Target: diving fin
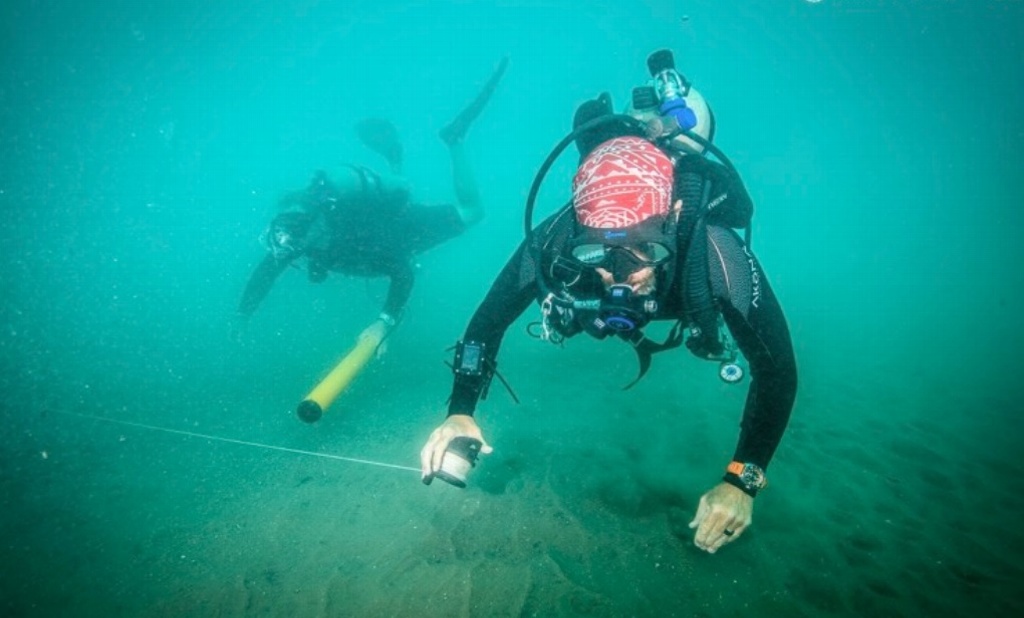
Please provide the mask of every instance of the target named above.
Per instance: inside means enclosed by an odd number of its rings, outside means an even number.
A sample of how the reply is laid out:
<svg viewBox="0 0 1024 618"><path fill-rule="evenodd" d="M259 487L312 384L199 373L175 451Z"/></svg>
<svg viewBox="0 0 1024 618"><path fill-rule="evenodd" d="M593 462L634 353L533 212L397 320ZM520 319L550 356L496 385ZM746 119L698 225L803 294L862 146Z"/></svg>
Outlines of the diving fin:
<svg viewBox="0 0 1024 618"><path fill-rule="evenodd" d="M506 55L501 61L483 88L472 102L458 114L454 120L439 131L440 138L449 146L459 143L463 140L470 126L486 106L509 64L509 59Z"/></svg>
<svg viewBox="0 0 1024 618"><path fill-rule="evenodd" d="M641 346L636 346L634 349L636 353L639 365L639 372L635 379L625 386L624 386L622 390L628 390L640 381L644 377L651 365L653 352L651 350Z"/></svg>
<svg viewBox="0 0 1024 618"><path fill-rule="evenodd" d="M586 101L578 106L574 114L573 125L574 131L584 124L600 117L614 113L610 96L607 92L603 92L594 99ZM581 161L599 144L605 141L603 133L599 134L593 129L587 132L582 133L576 137L576 144L580 154Z"/></svg>
<svg viewBox="0 0 1024 618"><path fill-rule="evenodd" d="M385 158L394 174L400 174L403 161L403 148L397 130L391 122L385 119L377 118L368 118L358 122L355 128L357 135L362 143Z"/></svg>
<svg viewBox="0 0 1024 618"><path fill-rule="evenodd" d="M624 391L630 389L642 379L650 368L653 354L678 347L683 343L683 330L681 322L677 322L670 331L664 342L657 343L649 339L638 330L627 333L619 333L620 338L631 344L637 356L639 367L639 372L635 379L624 387Z"/></svg>
<svg viewBox="0 0 1024 618"><path fill-rule="evenodd" d="M579 134L575 139L581 162L600 144L611 139L636 134L635 130L621 120L616 120L603 123ZM573 126L574 131L587 123L603 116L614 115L614 111L610 94L603 92L594 99L586 101L579 105L574 113Z"/></svg>

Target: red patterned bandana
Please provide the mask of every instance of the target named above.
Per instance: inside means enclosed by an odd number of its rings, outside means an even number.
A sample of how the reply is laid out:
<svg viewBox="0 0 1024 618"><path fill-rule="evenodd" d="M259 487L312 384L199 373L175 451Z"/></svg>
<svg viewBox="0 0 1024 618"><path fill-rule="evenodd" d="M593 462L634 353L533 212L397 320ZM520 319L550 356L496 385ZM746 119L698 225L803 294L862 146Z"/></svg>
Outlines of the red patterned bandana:
<svg viewBox="0 0 1024 618"><path fill-rule="evenodd" d="M674 167L670 159L649 141L636 137L619 137L602 143L586 158L577 171L573 184L573 202L578 221L585 227L606 229L632 226L653 216L667 213L671 206Z"/></svg>

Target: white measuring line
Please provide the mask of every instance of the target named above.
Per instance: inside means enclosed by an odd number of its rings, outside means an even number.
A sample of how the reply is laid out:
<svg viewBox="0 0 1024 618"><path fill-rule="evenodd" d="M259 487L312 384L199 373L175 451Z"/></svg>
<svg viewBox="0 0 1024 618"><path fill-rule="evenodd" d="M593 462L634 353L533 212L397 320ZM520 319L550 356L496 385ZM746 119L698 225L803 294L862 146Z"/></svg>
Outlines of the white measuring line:
<svg viewBox="0 0 1024 618"><path fill-rule="evenodd" d="M329 454L290 448L216 436L122 420L72 412L54 411L59 414L123 425L143 429L187 436L278 451L318 457L395 469L420 472L419 468Z"/></svg>

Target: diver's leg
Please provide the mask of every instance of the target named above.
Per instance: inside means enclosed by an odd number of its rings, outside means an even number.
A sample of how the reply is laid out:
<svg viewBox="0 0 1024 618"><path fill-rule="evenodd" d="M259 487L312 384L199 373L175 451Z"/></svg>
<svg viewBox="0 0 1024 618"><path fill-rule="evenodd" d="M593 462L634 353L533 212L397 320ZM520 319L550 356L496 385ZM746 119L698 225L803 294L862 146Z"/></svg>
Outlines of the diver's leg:
<svg viewBox="0 0 1024 618"><path fill-rule="evenodd" d="M444 142L450 146L463 140L465 135L473 121L477 118L487 104L507 68L509 60L506 56L501 61L483 88L474 100L465 108L459 114L455 119L441 130L439 135Z"/></svg>
<svg viewBox="0 0 1024 618"><path fill-rule="evenodd" d="M359 121L355 127L356 133L359 138L366 146L384 157L389 164L392 174L401 176L403 160L403 147L395 127L390 121L380 118L368 118Z"/></svg>
<svg viewBox="0 0 1024 618"><path fill-rule="evenodd" d="M441 130L440 137L448 146L451 160L453 180L459 214L464 226L470 226L479 222L484 216L483 208L477 184L463 144L464 137L470 126L483 110L490 99L508 66L507 56L500 63L476 98L448 125Z"/></svg>
<svg viewBox="0 0 1024 618"><path fill-rule="evenodd" d="M464 225L468 227L479 222L484 216L483 208L475 177L464 147L461 141L449 143L449 151L451 159L453 182L457 203L457 208Z"/></svg>

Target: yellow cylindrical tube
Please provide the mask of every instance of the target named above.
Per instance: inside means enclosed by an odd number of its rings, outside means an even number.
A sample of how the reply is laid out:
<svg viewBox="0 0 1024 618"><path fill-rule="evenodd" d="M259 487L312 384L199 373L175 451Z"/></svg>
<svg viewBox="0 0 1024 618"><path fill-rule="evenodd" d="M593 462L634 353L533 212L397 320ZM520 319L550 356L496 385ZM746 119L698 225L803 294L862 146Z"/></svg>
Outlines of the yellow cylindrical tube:
<svg viewBox="0 0 1024 618"><path fill-rule="evenodd" d="M303 400L297 407L297 415L305 422L312 423L320 419L323 413L350 383L373 356L381 341L379 337L367 336L362 339Z"/></svg>

